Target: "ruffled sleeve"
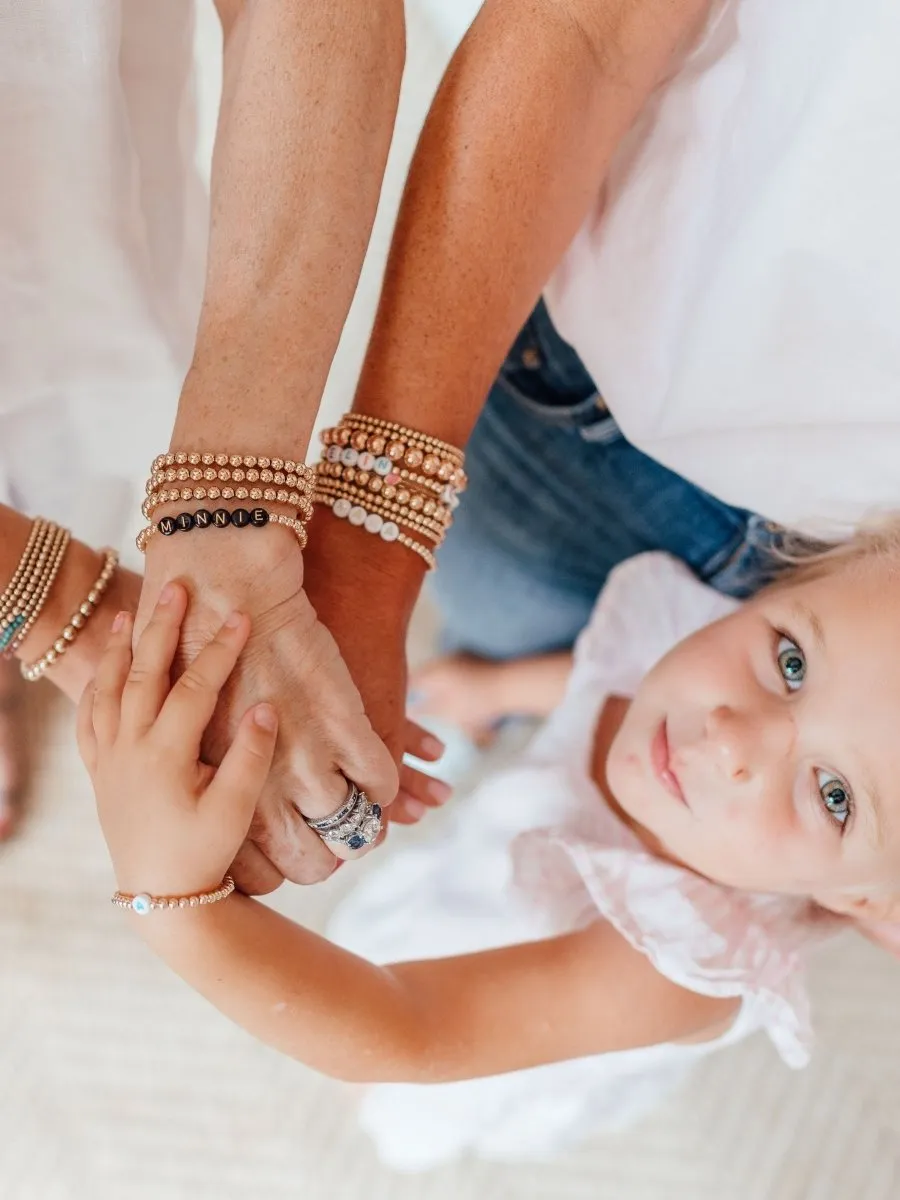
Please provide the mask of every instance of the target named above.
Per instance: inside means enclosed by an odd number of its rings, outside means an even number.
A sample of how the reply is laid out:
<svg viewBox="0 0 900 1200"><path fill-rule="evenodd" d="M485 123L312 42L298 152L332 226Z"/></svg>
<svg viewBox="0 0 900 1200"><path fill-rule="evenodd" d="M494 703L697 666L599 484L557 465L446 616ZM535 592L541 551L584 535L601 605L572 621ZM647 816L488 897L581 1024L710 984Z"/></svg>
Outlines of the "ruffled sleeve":
<svg viewBox="0 0 900 1200"><path fill-rule="evenodd" d="M806 1066L811 1052L812 1032L802 950L835 928L805 900L734 892L636 849L631 834L623 828L619 845L609 845L561 832L542 830L522 834L514 844L515 881L545 910L551 910L560 931L584 926L599 917L607 921L664 976L688 990L711 997L740 997L743 1003L738 1022L742 1036L762 1028L784 1061L793 1068Z"/></svg>
<svg viewBox="0 0 900 1200"><path fill-rule="evenodd" d="M591 618L576 645L576 668L594 668L609 685L614 685L624 694L631 694L644 675L675 645L701 628L735 610L739 603L717 592L697 579L685 564L664 552L648 552L627 560L614 569L598 599Z"/></svg>

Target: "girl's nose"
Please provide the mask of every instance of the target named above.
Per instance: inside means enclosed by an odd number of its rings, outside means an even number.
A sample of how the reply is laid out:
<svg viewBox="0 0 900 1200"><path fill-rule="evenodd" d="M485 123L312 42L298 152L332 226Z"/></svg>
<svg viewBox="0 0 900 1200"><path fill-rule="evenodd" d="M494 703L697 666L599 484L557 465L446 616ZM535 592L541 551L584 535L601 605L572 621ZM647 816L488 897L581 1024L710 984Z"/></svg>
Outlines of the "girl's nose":
<svg viewBox="0 0 900 1200"><path fill-rule="evenodd" d="M758 776L769 762L782 758L789 751L793 736L793 725L786 713L750 713L738 711L727 706L720 706L710 711L706 723L706 734L708 745L717 768L730 780L737 782L747 782Z"/></svg>

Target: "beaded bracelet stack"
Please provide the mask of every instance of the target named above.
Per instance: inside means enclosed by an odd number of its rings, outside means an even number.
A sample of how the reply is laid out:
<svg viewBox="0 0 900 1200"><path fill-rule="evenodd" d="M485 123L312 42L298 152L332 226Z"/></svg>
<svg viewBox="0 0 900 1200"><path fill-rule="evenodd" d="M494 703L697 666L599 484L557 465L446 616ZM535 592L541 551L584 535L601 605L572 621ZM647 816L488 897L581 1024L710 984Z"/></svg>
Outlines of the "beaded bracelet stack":
<svg viewBox="0 0 900 1200"><path fill-rule="evenodd" d="M107 548L103 551L104 559L101 570L85 598L71 615L59 636L39 659L29 664L22 663L20 669L23 678L29 682L36 682L63 656L76 640L79 634L100 603L112 579L118 565L119 557L115 550Z"/></svg>
<svg viewBox="0 0 900 1200"><path fill-rule="evenodd" d="M69 531L39 517L33 523L26 546L12 579L0 597L0 654L7 658L12 657L25 639L43 609L61 567L70 539Z"/></svg>
<svg viewBox="0 0 900 1200"><path fill-rule="evenodd" d="M431 570L437 564L433 552L442 542L467 481L464 473L462 452L447 443L398 424L358 413L347 413L338 425L322 432L323 457L316 469L315 503L328 506L335 515L387 541L397 541L420 555ZM407 528L415 538L401 531Z"/></svg>
<svg viewBox="0 0 900 1200"><path fill-rule="evenodd" d="M228 509L220 508L211 513L204 508L156 523L152 519L157 510L165 504L192 501L251 501L255 505L262 501L287 505L296 512L296 517L271 516L271 523L284 525L294 532L303 548L306 544L306 524L312 517L313 473L303 462L275 457L190 451L180 451L158 456L153 463L142 508L143 515L151 522L137 537L138 548L143 552L152 536L158 532L169 534L182 530L207 527L222 528L239 522L224 519L220 514L236 515ZM244 525L261 523L257 521L243 521ZM188 516L195 518L192 524L187 523ZM183 523L171 527L172 520ZM254 506L253 512L266 511Z"/></svg>
<svg viewBox="0 0 900 1200"><path fill-rule="evenodd" d="M19 650L44 608L56 580L70 542L70 531L38 517L32 525L26 546L12 579L0 597L0 653L8 659ZM19 670L27 682L36 682L68 651L101 601L116 570L119 558L114 550L103 550L104 559L102 568L84 600L79 604L58 636L41 657L31 663L22 663Z"/></svg>

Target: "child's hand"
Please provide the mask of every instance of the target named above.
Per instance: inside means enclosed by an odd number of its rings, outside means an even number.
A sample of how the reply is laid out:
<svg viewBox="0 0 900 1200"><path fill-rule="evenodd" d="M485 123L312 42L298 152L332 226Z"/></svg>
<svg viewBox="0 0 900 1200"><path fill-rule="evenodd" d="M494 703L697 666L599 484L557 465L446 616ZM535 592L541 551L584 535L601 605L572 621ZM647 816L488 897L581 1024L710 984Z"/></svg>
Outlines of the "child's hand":
<svg viewBox="0 0 900 1200"><path fill-rule="evenodd" d="M185 895L217 888L243 842L270 767L276 741L277 717L270 705L258 705L245 715L234 741L218 770L199 762L200 742L224 686L249 635L250 623L246 615L234 614L173 686L169 677L187 601L183 587L169 584L132 655L132 617L120 612L94 680L81 699L78 727L79 748L94 784L100 820L122 892Z"/></svg>

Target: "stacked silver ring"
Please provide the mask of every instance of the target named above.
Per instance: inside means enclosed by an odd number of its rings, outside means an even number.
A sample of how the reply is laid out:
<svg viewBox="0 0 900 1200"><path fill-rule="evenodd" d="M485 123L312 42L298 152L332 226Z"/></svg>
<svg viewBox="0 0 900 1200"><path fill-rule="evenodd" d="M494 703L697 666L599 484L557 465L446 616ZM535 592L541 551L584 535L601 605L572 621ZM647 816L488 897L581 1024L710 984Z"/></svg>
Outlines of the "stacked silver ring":
<svg viewBox="0 0 900 1200"><path fill-rule="evenodd" d="M342 845L351 850L357 851L375 843L383 828L382 806L370 802L366 794L353 781L348 781L349 787L348 795L341 807L328 816L318 819L304 818L308 827L320 836L323 841Z"/></svg>

